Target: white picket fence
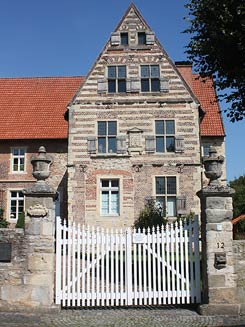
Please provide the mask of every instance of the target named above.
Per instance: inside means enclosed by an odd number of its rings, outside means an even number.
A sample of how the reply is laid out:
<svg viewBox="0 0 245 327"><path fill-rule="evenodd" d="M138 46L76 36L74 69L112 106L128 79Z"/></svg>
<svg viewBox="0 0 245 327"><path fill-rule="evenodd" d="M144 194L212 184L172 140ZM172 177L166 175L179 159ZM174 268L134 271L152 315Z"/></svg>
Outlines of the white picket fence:
<svg viewBox="0 0 245 327"><path fill-rule="evenodd" d="M134 229L112 230L77 225L74 223L70 225L67 221L63 221L57 216L56 229L56 303L66 307L151 305L200 303L200 271L198 217L191 223L181 223L168 224L164 227L139 231Z"/></svg>

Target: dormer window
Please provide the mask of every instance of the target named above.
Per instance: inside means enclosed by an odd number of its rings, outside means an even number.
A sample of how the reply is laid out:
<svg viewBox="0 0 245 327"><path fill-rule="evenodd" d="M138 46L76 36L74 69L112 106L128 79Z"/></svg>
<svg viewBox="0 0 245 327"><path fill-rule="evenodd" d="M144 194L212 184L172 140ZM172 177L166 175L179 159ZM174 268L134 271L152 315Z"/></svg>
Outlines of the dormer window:
<svg viewBox="0 0 245 327"><path fill-rule="evenodd" d="M108 66L108 93L122 93L126 92L126 66Z"/></svg>
<svg viewBox="0 0 245 327"><path fill-rule="evenodd" d="M125 45L124 46L128 45L128 33L126 32L124 32L120 34L121 38L121 45Z"/></svg>
<svg viewBox="0 0 245 327"><path fill-rule="evenodd" d="M138 32L138 44L141 45L145 45L146 43L146 33L144 32Z"/></svg>

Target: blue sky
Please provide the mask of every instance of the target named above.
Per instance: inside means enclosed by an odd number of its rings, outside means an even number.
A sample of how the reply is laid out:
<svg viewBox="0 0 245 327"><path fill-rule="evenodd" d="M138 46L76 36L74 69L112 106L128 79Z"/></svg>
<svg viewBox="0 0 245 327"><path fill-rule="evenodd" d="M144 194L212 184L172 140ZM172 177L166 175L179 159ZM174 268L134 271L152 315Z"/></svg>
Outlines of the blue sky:
<svg viewBox="0 0 245 327"><path fill-rule="evenodd" d="M0 0L0 77L45 76L61 76L86 75L105 43L130 4L129 0L91 0L87 1L79 0ZM185 46L188 42L189 36L181 32L188 26L183 18L187 13L183 3L187 1L175 0L168 1L158 0L135 0L135 4L158 38L173 61L186 60ZM227 179L230 180L241 175L245 174L245 158L244 133L245 121L233 124L223 115L227 135L226 142ZM226 105L220 106L223 110Z"/></svg>

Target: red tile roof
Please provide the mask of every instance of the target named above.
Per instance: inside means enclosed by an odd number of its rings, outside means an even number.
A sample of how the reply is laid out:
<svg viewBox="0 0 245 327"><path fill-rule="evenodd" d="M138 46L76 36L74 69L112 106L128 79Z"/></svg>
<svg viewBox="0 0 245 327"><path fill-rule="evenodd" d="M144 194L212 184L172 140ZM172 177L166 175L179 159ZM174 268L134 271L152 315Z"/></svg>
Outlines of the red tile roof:
<svg viewBox="0 0 245 327"><path fill-rule="evenodd" d="M84 80L84 77L79 76L77 77L58 77L12 78L0 78L0 139L10 139L67 138L67 123L64 118L64 114L66 110L66 106L75 94L81 84ZM198 79L198 75L192 74L191 70L191 66L178 66L179 71L196 96L199 100L202 108L206 113L201 124L201 136L225 136L222 120L218 103L215 100L215 93L210 79L206 79L205 83Z"/></svg>
<svg viewBox="0 0 245 327"><path fill-rule="evenodd" d="M219 105L216 99L216 94L214 89L212 85L212 78L206 78L204 79L200 78L199 74L192 74L192 65L177 65L177 68L186 82L189 86L199 101L202 109L205 111L205 115L201 123L200 130L201 136L225 136L224 126L223 125L222 118Z"/></svg>
<svg viewBox="0 0 245 327"><path fill-rule="evenodd" d="M201 108L205 111L205 115L201 123L200 130L201 136L225 136L224 125L223 125L221 113L219 105L216 99L215 91L212 84L213 84L212 79L210 78L201 79L198 74L193 74L192 79L192 89L194 93L198 99L201 105Z"/></svg>
<svg viewBox="0 0 245 327"><path fill-rule="evenodd" d="M76 92L84 77L36 77L34 78L0 78L0 139L33 139L42 138L46 139L51 138L67 138L67 122L64 118L65 108Z"/></svg>

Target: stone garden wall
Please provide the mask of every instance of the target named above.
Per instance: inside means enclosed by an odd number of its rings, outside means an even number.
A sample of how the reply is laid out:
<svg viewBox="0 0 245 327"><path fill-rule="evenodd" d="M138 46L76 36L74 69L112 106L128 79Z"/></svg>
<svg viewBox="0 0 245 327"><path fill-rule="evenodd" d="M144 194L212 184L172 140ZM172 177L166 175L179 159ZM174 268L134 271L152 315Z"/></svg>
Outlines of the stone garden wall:
<svg viewBox="0 0 245 327"><path fill-rule="evenodd" d="M240 304L240 313L241 315L245 315L245 240L234 240L233 243L233 252L234 264L235 272L237 276L237 291L238 301Z"/></svg>

